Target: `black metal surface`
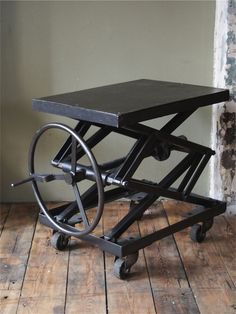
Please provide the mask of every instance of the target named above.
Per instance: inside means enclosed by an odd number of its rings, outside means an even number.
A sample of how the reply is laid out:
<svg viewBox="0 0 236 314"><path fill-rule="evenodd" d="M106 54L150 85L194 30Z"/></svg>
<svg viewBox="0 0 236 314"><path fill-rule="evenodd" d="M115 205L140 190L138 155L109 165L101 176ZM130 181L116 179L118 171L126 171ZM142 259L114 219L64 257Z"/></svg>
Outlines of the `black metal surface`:
<svg viewBox="0 0 236 314"><path fill-rule="evenodd" d="M197 167L199 163L202 158L202 155L200 154L196 154L196 155L191 165L183 179L180 184L178 188L179 193L180 192L183 192L196 169L196 167Z"/></svg>
<svg viewBox="0 0 236 314"><path fill-rule="evenodd" d="M124 162L118 170L116 174L115 173L115 178L122 181L126 180L127 177L131 177L133 175L137 168L145 157L150 154L150 149L153 150L153 147L156 139L150 136L146 138L141 137L134 145Z"/></svg>
<svg viewBox="0 0 236 314"><path fill-rule="evenodd" d="M226 90L209 87L184 84L151 80L142 79L134 81L99 87L85 90L42 98L33 100L33 108L37 110L60 115L91 122L118 127L133 124L137 122L180 112L193 111L199 107L208 105L219 102L225 101L229 99L229 92Z"/></svg>

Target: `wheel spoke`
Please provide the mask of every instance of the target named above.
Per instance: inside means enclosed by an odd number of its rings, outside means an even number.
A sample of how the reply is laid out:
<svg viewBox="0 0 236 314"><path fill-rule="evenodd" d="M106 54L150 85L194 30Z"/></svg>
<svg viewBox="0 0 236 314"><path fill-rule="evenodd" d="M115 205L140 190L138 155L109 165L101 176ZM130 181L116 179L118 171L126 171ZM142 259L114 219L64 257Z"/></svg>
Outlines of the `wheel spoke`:
<svg viewBox="0 0 236 314"><path fill-rule="evenodd" d="M50 213L55 217L56 217L57 221L69 220L72 216L76 214L78 210L78 205L76 201L72 202L71 202L58 207L56 207L52 209L50 209Z"/></svg>
<svg viewBox="0 0 236 314"><path fill-rule="evenodd" d="M77 183L73 184L73 187L77 203L80 211L81 217L86 228L87 227L89 226L89 222L86 214L82 203L80 194L77 184L75 184Z"/></svg>
<svg viewBox="0 0 236 314"><path fill-rule="evenodd" d="M95 201L97 201L98 196L97 189L97 185L96 183L94 184L85 192L81 195L81 200L82 200L85 207L94 202Z"/></svg>
<svg viewBox="0 0 236 314"><path fill-rule="evenodd" d="M54 216L58 215L65 211L68 207L72 206L72 205L74 202L77 207L77 202L75 201L71 202L68 202L64 203L61 205L56 206L51 208L50 206L49 210L51 215Z"/></svg>
<svg viewBox="0 0 236 314"><path fill-rule="evenodd" d="M75 174L76 172L76 160L77 162L76 158L77 144L76 138L74 137L72 137L72 141L71 156L71 172Z"/></svg>

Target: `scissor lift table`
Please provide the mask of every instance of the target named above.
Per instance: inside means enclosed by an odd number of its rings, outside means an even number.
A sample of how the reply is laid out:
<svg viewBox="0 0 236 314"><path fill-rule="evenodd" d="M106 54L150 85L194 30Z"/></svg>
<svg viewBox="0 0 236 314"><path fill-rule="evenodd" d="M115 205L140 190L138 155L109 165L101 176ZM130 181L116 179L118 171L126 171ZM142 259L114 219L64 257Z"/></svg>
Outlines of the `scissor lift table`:
<svg viewBox="0 0 236 314"><path fill-rule="evenodd" d="M138 260L138 251L156 241L185 228L191 226L190 235L193 241L200 242L204 240L207 231L212 227L214 217L224 212L227 206L224 202L194 194L192 190L209 160L215 153L212 149L190 141L184 136L177 136L171 135L182 123L200 107L229 100L229 94L228 90L184 84L142 79L134 81L100 87L37 99L33 99L33 108L38 111L65 116L78 121L74 129L64 124L58 123L50 123L43 126L34 135L29 152L29 178L12 185L14 186L31 181L33 190L40 209L39 219L41 223L53 229L51 243L56 249L63 250L68 244L69 237L74 236L97 246L102 250L109 252L115 256L114 267L114 274L119 278L125 278L132 266ZM136 221L142 218L143 213L160 197L164 197L196 204L196 208L180 221L162 229L141 237L121 238L122 234ZM41 136L54 129L58 129L68 134L67 138L53 159L48 161L52 168L52 172L40 173L35 172L35 161L36 149ZM135 141L132 147L125 156L99 165L92 152L93 148L112 132L131 138ZM134 174L144 159L151 156L157 160L157 167L161 165L161 161L168 159L172 150L181 151L182 160L163 178L157 182L134 179ZM101 236L97 236L92 232L98 224L103 213L104 203L126 197L131 200L129 212L115 225ZM74 200L53 208L48 207L40 192L40 186L62 180L72 187ZM140 122L174 114L162 128L158 130L140 123ZM81 193L78 182L88 180L93 183L85 192ZM85 140L84 136L92 126L96 126L96 131ZM90 165L83 164L81 160L86 155ZM88 217L90 208L96 208L92 217ZM179 179L178 187L173 189L173 185Z"/></svg>

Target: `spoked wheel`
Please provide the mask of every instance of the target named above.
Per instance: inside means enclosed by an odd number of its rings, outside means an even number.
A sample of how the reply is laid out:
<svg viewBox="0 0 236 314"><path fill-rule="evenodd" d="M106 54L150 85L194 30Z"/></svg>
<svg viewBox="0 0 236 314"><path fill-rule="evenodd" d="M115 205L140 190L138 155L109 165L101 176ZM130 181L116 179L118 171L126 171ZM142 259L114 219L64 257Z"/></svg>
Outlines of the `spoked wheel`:
<svg viewBox="0 0 236 314"><path fill-rule="evenodd" d="M65 235L79 237L92 232L99 222L103 212L104 202L104 192L102 178L96 161L94 156L89 148L82 138L72 129L64 124L52 123L45 125L37 131L33 138L29 152L29 171L32 178L32 187L37 201L43 214L44 214L52 226L53 229ZM57 172L61 172L55 174L47 171L47 173L38 173L35 171L36 157L36 148L42 135L48 130L49 136L51 136L52 131L56 129L69 134L70 144L70 149L69 160L67 157L67 164L52 166L50 159L47 163L53 170L54 173L57 166ZM59 207L59 210L63 209L63 219L59 219L60 215L57 209L49 209L41 194L41 186L44 185L47 189L49 182L57 183L58 182L63 182L65 186L69 187L76 200L67 206L63 205ZM88 218L88 216L84 206L84 195L89 193L96 193L96 198L97 206L95 212L93 210L93 216ZM84 152L87 157L90 165L86 167L78 168L77 159L77 152L78 148ZM86 179L96 182L82 196L78 183ZM59 235L57 239L52 238L52 242L57 246L61 239ZM75 224L80 222L79 227ZM77 215L77 222L75 218L73 219Z"/></svg>

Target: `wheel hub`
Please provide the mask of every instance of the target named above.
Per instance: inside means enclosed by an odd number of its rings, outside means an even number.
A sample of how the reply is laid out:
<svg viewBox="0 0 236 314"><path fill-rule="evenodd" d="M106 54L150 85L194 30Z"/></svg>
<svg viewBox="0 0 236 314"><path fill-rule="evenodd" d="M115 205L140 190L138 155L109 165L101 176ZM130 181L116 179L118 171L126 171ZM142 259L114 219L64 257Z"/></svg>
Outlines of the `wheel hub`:
<svg viewBox="0 0 236 314"><path fill-rule="evenodd" d="M65 175L65 181L68 185L72 185L84 179L85 179L85 172L81 170L82 171L75 172L77 173L71 172L67 172Z"/></svg>

